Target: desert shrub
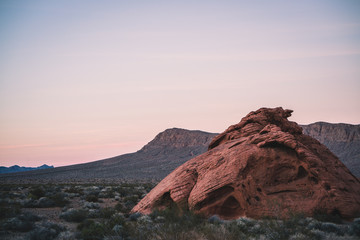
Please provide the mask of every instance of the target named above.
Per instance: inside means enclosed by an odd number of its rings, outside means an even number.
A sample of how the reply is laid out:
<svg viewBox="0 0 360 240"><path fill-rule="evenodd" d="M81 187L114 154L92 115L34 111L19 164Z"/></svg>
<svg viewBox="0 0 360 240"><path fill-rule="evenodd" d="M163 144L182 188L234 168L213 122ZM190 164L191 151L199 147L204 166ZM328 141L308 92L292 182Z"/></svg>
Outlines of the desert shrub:
<svg viewBox="0 0 360 240"><path fill-rule="evenodd" d="M313 213L313 218L319 221L324 222L330 222L340 224L342 223L342 219L340 214L339 212L335 210L330 214L324 209L316 209Z"/></svg>
<svg viewBox="0 0 360 240"><path fill-rule="evenodd" d="M93 195L98 196L100 192L100 187L96 186L92 186L85 188L83 191L85 195Z"/></svg>
<svg viewBox="0 0 360 240"><path fill-rule="evenodd" d="M10 204L2 203L1 201L0 206L0 220L17 216L21 212L21 208L19 204Z"/></svg>
<svg viewBox="0 0 360 240"><path fill-rule="evenodd" d="M118 214L117 213L113 214L110 218L106 223L106 224L109 229L113 229L115 225L121 225L119 226L125 225L125 221L126 223L124 216L122 214Z"/></svg>
<svg viewBox="0 0 360 240"><path fill-rule="evenodd" d="M54 205L59 207L63 207L69 203L69 201L66 197L62 192L59 192L55 194L50 197L51 200L54 201Z"/></svg>
<svg viewBox="0 0 360 240"><path fill-rule="evenodd" d="M41 220L41 217L28 212L26 212L18 216L19 219L24 221L28 221L35 222Z"/></svg>
<svg viewBox="0 0 360 240"><path fill-rule="evenodd" d="M86 201L91 202L98 202L98 197L96 195L90 194L91 195L87 195L85 198Z"/></svg>
<svg viewBox="0 0 360 240"><path fill-rule="evenodd" d="M308 240L309 238L308 236L303 234L304 233L296 233L292 235L289 237L289 240Z"/></svg>
<svg viewBox="0 0 360 240"><path fill-rule="evenodd" d="M131 209L132 208L127 208L123 203L119 202L115 205L115 209L120 212L124 213L128 213Z"/></svg>
<svg viewBox="0 0 360 240"><path fill-rule="evenodd" d="M76 209L70 208L72 209L68 209L67 211L60 214L60 218L62 218L66 221L71 222L81 222L85 220L88 216L88 211L87 211L83 209Z"/></svg>
<svg viewBox="0 0 360 240"><path fill-rule="evenodd" d="M16 217L9 219L2 224L1 228L6 229L4 230L9 230L23 232L27 232L33 229L34 225L34 223L30 221L24 221Z"/></svg>
<svg viewBox="0 0 360 240"><path fill-rule="evenodd" d="M33 187L32 187L29 192L29 197L31 198L38 199L45 196L45 189L44 191L43 187L37 186Z"/></svg>
<svg viewBox="0 0 360 240"><path fill-rule="evenodd" d="M240 218L236 220L228 221L224 221L217 217L205 218L190 211L172 207L164 210L155 210L149 215L131 214L126 222L120 214L119 222L114 221L110 222L113 217L103 225L107 231L108 239L188 239L227 240L250 239L273 239L280 240L284 239L301 240L309 239L318 240L324 239L328 240L333 239L356 239L348 234L355 234L355 230L350 231L350 229L357 229L359 222L354 221L353 225L339 225L332 223L322 223L316 220L306 218L301 214L293 216L283 220L267 218L260 220L255 220L247 218Z"/></svg>
<svg viewBox="0 0 360 240"><path fill-rule="evenodd" d="M109 191L107 192L101 192L99 195L99 197L104 198L114 198L115 196L115 195L113 191Z"/></svg>
<svg viewBox="0 0 360 240"><path fill-rule="evenodd" d="M9 192L13 190L13 186L9 185L1 185L0 187L0 191L3 192Z"/></svg>
<svg viewBox="0 0 360 240"><path fill-rule="evenodd" d="M85 220L83 223L79 224L77 228L81 231L81 238L85 240L98 240L103 239L103 238L107 231L106 232L106 227L105 227L100 223L96 222L92 220Z"/></svg>
<svg viewBox="0 0 360 240"><path fill-rule="evenodd" d="M61 232L60 232L56 239L59 240L73 240L78 239L79 233L71 231L72 230L66 230Z"/></svg>
<svg viewBox="0 0 360 240"><path fill-rule="evenodd" d="M130 201L126 201L124 204L125 208L128 209L129 209L129 212L136 204L137 203Z"/></svg>
<svg viewBox="0 0 360 240"><path fill-rule="evenodd" d="M123 201L126 202L131 202L135 204L139 201L139 196L137 195L130 195L132 196L128 196L124 197Z"/></svg>
<svg viewBox="0 0 360 240"><path fill-rule="evenodd" d="M146 192L150 192L156 185L157 184L151 183L144 183L143 186Z"/></svg>
<svg viewBox="0 0 360 240"><path fill-rule="evenodd" d="M41 197L38 201L37 200L33 206L34 207L44 208L53 207L55 206L55 202L51 199L47 197Z"/></svg>
<svg viewBox="0 0 360 240"><path fill-rule="evenodd" d="M60 232L65 230L65 228L61 226L51 222L45 221L47 222L43 222L40 226L38 226L33 230L30 232L29 236L30 240L51 240L56 238Z"/></svg>
<svg viewBox="0 0 360 240"><path fill-rule="evenodd" d="M301 238L302 235L307 237L307 239L319 239L320 237L310 230L313 228L309 228L308 225L310 220L305 218L303 214L292 214L290 217L283 220L273 219L268 219L260 221L261 227L265 232L264 233L267 239L280 239ZM301 233L301 236L296 234Z"/></svg>
<svg viewBox="0 0 360 240"><path fill-rule="evenodd" d="M71 186L71 187L64 190L65 192L70 193L75 193L81 195L83 194L83 189L77 186Z"/></svg>
<svg viewBox="0 0 360 240"><path fill-rule="evenodd" d="M98 209L100 208L100 204L95 202L86 202L83 204L83 208L92 209Z"/></svg>
<svg viewBox="0 0 360 240"><path fill-rule="evenodd" d="M82 230L82 229L90 226L93 225L94 222L95 224L94 220L90 219L87 219L82 222L78 224L77 228L78 230Z"/></svg>
<svg viewBox="0 0 360 240"><path fill-rule="evenodd" d="M170 208L166 208L168 209L160 210L156 210L151 213L150 216L152 220L156 220L159 216L164 218L164 223L165 227L167 227L171 228L174 226L179 227L179 230L189 230L199 225L204 222L205 218L203 216L193 213L193 212L186 209Z"/></svg>
<svg viewBox="0 0 360 240"><path fill-rule="evenodd" d="M355 220L351 223L350 230L353 236L354 235L360 237L360 218L355 218L357 219L353 219Z"/></svg>
<svg viewBox="0 0 360 240"><path fill-rule="evenodd" d="M232 221L231 223L225 224L217 225L216 229L210 236L209 234L205 232L206 236L215 239L221 239L221 236L225 236L225 239L234 240L241 239L245 239L246 236L250 233L239 227L239 225L235 222L237 221Z"/></svg>
<svg viewBox="0 0 360 240"><path fill-rule="evenodd" d="M101 190L98 197L103 198L113 198L115 197L115 193L113 188L108 186Z"/></svg>
<svg viewBox="0 0 360 240"><path fill-rule="evenodd" d="M106 207L107 208L103 208L100 210L100 214L102 218L107 218L107 219L111 218L112 215L115 214L115 210L114 208Z"/></svg>
<svg viewBox="0 0 360 240"><path fill-rule="evenodd" d="M118 190L118 192L122 198L123 197L128 196L130 193L130 189L128 188L120 187Z"/></svg>
<svg viewBox="0 0 360 240"><path fill-rule="evenodd" d="M131 221L135 221L142 216L142 214L137 212L135 213L134 213L129 216L129 220Z"/></svg>
<svg viewBox="0 0 360 240"><path fill-rule="evenodd" d="M34 227L34 222L39 221L41 218L39 216L31 214L32 213L24 213L20 215L19 216L8 219L7 220L3 222L1 227L6 230L18 231L23 232L27 232L33 229Z"/></svg>
<svg viewBox="0 0 360 240"><path fill-rule="evenodd" d="M313 221L308 226L309 229L316 229L326 233L334 233L339 236L343 236L346 232L350 232L350 230L349 226L344 225L340 225L329 222L325 222Z"/></svg>

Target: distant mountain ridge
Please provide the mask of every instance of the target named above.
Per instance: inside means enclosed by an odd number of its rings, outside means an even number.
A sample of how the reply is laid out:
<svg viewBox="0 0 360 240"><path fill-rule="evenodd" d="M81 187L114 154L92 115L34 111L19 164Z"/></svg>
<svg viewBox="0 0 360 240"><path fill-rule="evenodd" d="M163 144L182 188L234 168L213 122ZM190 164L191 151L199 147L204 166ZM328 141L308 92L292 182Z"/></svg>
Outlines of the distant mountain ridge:
<svg viewBox="0 0 360 240"><path fill-rule="evenodd" d="M360 177L360 125L356 125L340 123L336 124L329 123L323 122L317 122L312 124L306 125L300 125L303 129L303 133L313 137L325 145L346 165L355 176Z"/></svg>
<svg viewBox="0 0 360 240"><path fill-rule="evenodd" d="M30 171L34 170L45 169L54 168L54 166L51 166L44 164L42 166L36 167L26 167L22 166L20 167L19 165L15 165L8 167L0 166L0 174L5 173L12 173L19 172Z"/></svg>
<svg viewBox="0 0 360 240"><path fill-rule="evenodd" d="M102 160L86 163L48 169L43 169L34 171L8 174L0 174L0 181L5 181L9 182L26 179L28 180L61 181L65 182L78 181L94 181L95 179L108 180L116 179L131 180L161 180L176 168L187 161L207 151L208 146L212 138L218 134L194 130L189 130L177 128L172 128L157 134L155 138L138 151L133 153L118 156ZM335 124L319 122L307 125L301 125L304 133L315 138L328 147L350 170L355 176L360 177L360 125L340 124Z"/></svg>
<svg viewBox="0 0 360 240"><path fill-rule="evenodd" d="M0 175L0 180L9 182L23 179L32 180L42 180L71 182L82 181L92 181L96 179L150 180L160 180L177 167L188 160L206 151L209 144L212 139L216 134L195 130L189 130L177 128L172 128L164 131L156 135L156 137L137 152L122 155L106 159L92 162L67 166L22 173L4 174Z"/></svg>

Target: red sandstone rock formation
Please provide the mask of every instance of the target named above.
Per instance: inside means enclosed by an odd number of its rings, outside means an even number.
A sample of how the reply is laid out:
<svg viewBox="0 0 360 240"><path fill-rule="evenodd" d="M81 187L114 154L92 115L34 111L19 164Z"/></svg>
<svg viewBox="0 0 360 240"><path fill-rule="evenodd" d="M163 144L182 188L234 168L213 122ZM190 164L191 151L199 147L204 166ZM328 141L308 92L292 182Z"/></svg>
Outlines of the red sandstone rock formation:
<svg viewBox="0 0 360 240"><path fill-rule="evenodd" d="M265 216L285 216L288 211L301 212L311 216L316 210L324 211L330 214L339 214L346 219L360 216L360 182L326 147L313 138L302 134L302 129L295 123L287 120L292 111L279 108L262 108L243 117L240 123L231 126L224 132L213 139L207 152L187 162L176 169L164 179L143 199L133 208L132 212L150 213L154 209L174 205L185 207L208 216L216 214L225 219L233 219L243 216L258 218Z"/></svg>

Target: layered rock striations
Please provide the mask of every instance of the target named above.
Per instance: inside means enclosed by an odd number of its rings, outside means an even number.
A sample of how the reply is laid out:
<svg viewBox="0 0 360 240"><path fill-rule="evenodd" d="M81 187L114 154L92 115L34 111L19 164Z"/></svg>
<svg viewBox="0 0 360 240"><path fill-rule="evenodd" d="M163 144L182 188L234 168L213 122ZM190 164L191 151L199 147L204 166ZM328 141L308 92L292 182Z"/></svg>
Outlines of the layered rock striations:
<svg viewBox="0 0 360 240"><path fill-rule="evenodd" d="M351 218L360 216L360 183L337 157L333 154L323 145L312 137L302 134L302 128L294 122L288 121L292 111L279 108L263 108L250 113L237 124L231 126L224 132L214 138L210 144L208 151L180 166L159 183L148 195L133 208L132 212L141 212L146 214L157 208L163 208L174 205L187 208L196 212L210 216L215 214L225 219L233 219L243 216L258 218L265 216L284 216L288 211L301 212L311 216L315 211L321 211L330 214L338 214L345 218Z"/></svg>

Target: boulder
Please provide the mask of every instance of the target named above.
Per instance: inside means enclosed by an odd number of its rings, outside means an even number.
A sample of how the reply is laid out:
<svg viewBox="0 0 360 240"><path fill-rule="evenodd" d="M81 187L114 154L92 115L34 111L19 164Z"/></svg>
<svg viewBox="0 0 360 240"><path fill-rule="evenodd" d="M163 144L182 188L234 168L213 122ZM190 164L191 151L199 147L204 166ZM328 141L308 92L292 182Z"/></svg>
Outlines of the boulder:
<svg viewBox="0 0 360 240"><path fill-rule="evenodd" d="M250 113L237 124L231 126L225 131L214 138L209 146L209 150L201 155L185 163L176 169L164 179L131 210L138 213L149 214L155 209L161 209L174 206L191 210L209 217L215 215L223 219L234 219L242 217L260 218L266 216L283 217L292 212L300 212L308 216L318 212L339 215L347 220L360 216L360 182L345 166L340 160L323 145L312 137L302 134L302 129L297 123L289 121L292 111L279 108L263 108Z"/></svg>

